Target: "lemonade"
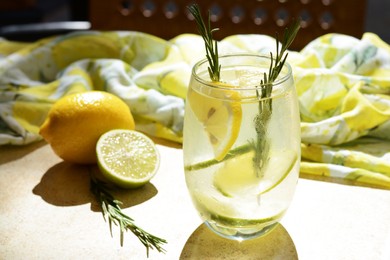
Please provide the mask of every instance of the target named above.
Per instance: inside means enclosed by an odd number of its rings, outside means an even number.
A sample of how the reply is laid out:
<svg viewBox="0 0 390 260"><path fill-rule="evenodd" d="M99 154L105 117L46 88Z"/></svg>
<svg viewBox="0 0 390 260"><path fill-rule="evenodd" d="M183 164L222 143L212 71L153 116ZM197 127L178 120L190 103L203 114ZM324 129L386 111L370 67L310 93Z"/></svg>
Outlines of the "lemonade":
<svg viewBox="0 0 390 260"><path fill-rule="evenodd" d="M183 148L186 182L194 204L207 226L217 233L225 237L240 240L256 237L266 233L281 219L291 202L298 177L300 154L300 123L298 105L291 69L288 65L284 66L277 81L273 83L271 99L261 99L256 87L269 67L270 58L254 55L232 55L220 57L221 69L221 83L210 82L205 60L195 65L188 92L185 115Z"/></svg>

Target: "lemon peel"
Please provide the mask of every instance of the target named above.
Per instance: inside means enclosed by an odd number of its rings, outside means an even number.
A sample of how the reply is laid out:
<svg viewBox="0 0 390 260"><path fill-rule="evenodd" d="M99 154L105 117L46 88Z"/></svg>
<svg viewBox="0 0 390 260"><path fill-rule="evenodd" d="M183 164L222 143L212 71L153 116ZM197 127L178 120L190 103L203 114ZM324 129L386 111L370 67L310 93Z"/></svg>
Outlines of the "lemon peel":
<svg viewBox="0 0 390 260"><path fill-rule="evenodd" d="M236 87L220 82L213 82L213 86L220 87L224 89L212 89L219 98L213 98L202 94L193 89L189 89L188 95L187 99L195 115L204 127L214 151L215 159L221 161L228 154L239 134L242 118L242 109L239 100L240 98L238 93L230 89Z"/></svg>
<svg viewBox="0 0 390 260"><path fill-rule="evenodd" d="M65 96L60 99L53 105L39 131L40 135L50 144L54 152L62 159L74 163L87 164L96 163L96 154L95 150L97 141L102 134L113 129L134 129L135 125L134 120L128 105L118 97L107 92L99 91L89 91L87 92L82 92Z"/></svg>

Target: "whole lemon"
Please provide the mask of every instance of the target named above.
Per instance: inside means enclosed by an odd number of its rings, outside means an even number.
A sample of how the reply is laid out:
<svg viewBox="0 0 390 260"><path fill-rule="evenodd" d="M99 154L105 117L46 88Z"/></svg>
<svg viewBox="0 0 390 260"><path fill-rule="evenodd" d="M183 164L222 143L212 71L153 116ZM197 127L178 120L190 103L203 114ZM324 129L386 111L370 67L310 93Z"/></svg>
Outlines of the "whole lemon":
<svg viewBox="0 0 390 260"><path fill-rule="evenodd" d="M63 160L75 163L85 164L96 163L97 159L96 154L96 144L100 136L107 131L114 129L125 129L134 130L135 126L134 120L129 107L126 103L116 96L107 92L99 91L88 91L65 96L60 99L53 105L40 129L40 134L51 146L54 152Z"/></svg>

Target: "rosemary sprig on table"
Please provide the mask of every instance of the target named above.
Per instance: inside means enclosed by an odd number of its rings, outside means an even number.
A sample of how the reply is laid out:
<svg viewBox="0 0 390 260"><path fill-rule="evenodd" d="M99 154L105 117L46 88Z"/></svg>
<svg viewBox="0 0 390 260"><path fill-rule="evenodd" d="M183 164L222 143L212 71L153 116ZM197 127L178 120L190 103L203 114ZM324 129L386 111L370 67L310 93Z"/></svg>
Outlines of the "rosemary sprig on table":
<svg viewBox="0 0 390 260"><path fill-rule="evenodd" d="M261 170L265 164L268 157L269 149L269 144L266 137L267 133L266 131L268 123L272 113L272 101L271 96L274 82L278 77L284 65L288 55L288 53L284 54L294 40L300 28L300 20L294 22L291 28L286 28L282 42L282 46L280 49L278 37L276 35L276 57L270 52L271 61L268 73L263 73L263 78L260 82L260 84L256 89L256 94L259 101L258 112L254 120L255 128L257 136L256 141L250 141L255 151L255 156L253 160L253 164L257 176L261 176Z"/></svg>
<svg viewBox="0 0 390 260"><path fill-rule="evenodd" d="M134 223L134 220L125 214L120 207L121 201L117 200L110 194L109 189L105 183L91 176L91 181L90 183L92 192L95 196L101 207L103 216L106 221L108 220L109 225L111 234L112 236L112 224L119 226L120 230L120 243L123 247L124 234L126 231L130 231L143 243L146 248L147 252L147 256L149 256L149 249L155 249L159 252L165 253L165 249L161 247L168 242L166 240L155 236L145 231L139 227Z"/></svg>
<svg viewBox="0 0 390 260"><path fill-rule="evenodd" d="M220 73L221 65L219 64L218 53L218 46L217 41L213 39L212 35L214 31L218 30L219 28L211 29L210 20L210 14L209 12L207 28L202 18L201 13L198 4L193 4L188 7L188 9L193 16L197 24L199 32L203 39L205 44L206 54L209 64L208 70L211 80L217 82L220 80Z"/></svg>

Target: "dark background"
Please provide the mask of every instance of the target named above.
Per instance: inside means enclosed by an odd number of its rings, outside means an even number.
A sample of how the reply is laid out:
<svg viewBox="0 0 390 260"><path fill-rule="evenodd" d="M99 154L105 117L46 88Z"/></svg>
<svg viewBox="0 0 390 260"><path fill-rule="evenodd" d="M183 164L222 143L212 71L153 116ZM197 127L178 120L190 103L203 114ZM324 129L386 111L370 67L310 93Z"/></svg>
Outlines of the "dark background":
<svg viewBox="0 0 390 260"><path fill-rule="evenodd" d="M88 21L88 0L0 0L0 27L8 25L35 23L59 21ZM367 0L367 5L365 17L363 17L365 26L364 25L365 32L372 32L377 34L385 41L390 44L390 0ZM15 7L18 2L31 3L27 8L19 9ZM351 6L351 14L353 14L353 6ZM336 1L344 1L342 0L333 0Z"/></svg>

